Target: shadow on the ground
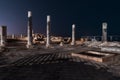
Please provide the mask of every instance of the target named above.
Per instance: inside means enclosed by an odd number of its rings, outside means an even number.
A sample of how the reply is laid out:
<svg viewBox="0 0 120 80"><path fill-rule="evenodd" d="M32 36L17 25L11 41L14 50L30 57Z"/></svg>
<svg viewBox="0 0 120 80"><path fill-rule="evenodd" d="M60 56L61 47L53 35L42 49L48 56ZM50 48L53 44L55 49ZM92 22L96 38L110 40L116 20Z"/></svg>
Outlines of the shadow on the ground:
<svg viewBox="0 0 120 80"><path fill-rule="evenodd" d="M65 54L59 53L61 54L39 54L27 57L26 57L15 62L11 64L7 67L0 68L0 80L119 80L119 78L117 77L112 76L112 74L108 72L107 73L107 68L102 68L98 69L94 66L89 65L85 65L83 61L82 60L75 57L71 57L69 54Z"/></svg>

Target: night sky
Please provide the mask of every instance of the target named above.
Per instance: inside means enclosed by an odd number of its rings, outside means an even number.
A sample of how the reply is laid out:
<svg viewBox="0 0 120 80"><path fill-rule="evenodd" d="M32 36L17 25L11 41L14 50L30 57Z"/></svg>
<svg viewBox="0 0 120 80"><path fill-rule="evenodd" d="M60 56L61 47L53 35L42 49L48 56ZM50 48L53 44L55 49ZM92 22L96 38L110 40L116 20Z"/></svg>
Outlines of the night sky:
<svg viewBox="0 0 120 80"><path fill-rule="evenodd" d="M27 28L27 11L32 11L33 17L33 26L34 32L38 33L46 34L46 16L49 15L51 16L51 35L60 36L71 36L71 30L72 24L76 24L76 35L77 37L91 35L101 35L101 30L102 22L107 22L108 24L108 35L120 35L120 0L0 0L0 25L6 25L8 28L8 34L26 34Z"/></svg>

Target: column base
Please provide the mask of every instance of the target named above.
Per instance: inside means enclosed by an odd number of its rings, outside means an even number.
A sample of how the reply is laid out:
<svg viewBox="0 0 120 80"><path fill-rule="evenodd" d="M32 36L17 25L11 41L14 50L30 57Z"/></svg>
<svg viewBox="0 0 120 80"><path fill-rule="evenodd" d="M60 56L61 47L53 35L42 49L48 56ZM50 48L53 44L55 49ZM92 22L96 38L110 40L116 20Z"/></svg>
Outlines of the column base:
<svg viewBox="0 0 120 80"><path fill-rule="evenodd" d="M0 47L5 47L7 45L3 44L5 45L0 45Z"/></svg>
<svg viewBox="0 0 120 80"><path fill-rule="evenodd" d="M71 45L75 45L75 43L71 42Z"/></svg>
<svg viewBox="0 0 120 80"><path fill-rule="evenodd" d="M50 45L46 45L46 48L50 48Z"/></svg>
<svg viewBox="0 0 120 80"><path fill-rule="evenodd" d="M63 46L64 46L64 43L62 42L58 45Z"/></svg>
<svg viewBox="0 0 120 80"><path fill-rule="evenodd" d="M46 48L54 48L54 47L50 45L46 45Z"/></svg>
<svg viewBox="0 0 120 80"><path fill-rule="evenodd" d="M5 47L6 46L6 42L2 41L0 46Z"/></svg>
<svg viewBox="0 0 120 80"><path fill-rule="evenodd" d="M33 45L26 45L27 48L32 49L33 47Z"/></svg>

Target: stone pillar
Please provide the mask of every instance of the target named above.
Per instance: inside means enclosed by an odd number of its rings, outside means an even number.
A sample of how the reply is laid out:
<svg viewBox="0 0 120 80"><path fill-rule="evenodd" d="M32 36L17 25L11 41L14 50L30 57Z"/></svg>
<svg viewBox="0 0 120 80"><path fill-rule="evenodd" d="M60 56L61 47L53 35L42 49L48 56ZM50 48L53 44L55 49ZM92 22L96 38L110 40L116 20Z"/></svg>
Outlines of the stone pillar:
<svg viewBox="0 0 120 80"><path fill-rule="evenodd" d="M32 12L30 11L28 11L28 22L27 35L27 48L32 48L33 47L32 44Z"/></svg>
<svg viewBox="0 0 120 80"><path fill-rule="evenodd" d="M20 38L23 38L23 34L22 35L21 33Z"/></svg>
<svg viewBox="0 0 120 80"><path fill-rule="evenodd" d="M49 35L50 31L49 33L50 27L50 16L48 14L47 19L47 28L46 32L47 38L46 43L46 47L50 47L50 33Z"/></svg>
<svg viewBox="0 0 120 80"><path fill-rule="evenodd" d="M72 40L71 45L75 45L75 24L73 24L72 27Z"/></svg>
<svg viewBox="0 0 120 80"><path fill-rule="evenodd" d="M12 39L15 39L15 34L12 34Z"/></svg>
<svg viewBox="0 0 120 80"><path fill-rule="evenodd" d="M1 42L1 46L5 46L6 44L7 32L7 27L5 26L1 26L0 29Z"/></svg>
<svg viewBox="0 0 120 80"><path fill-rule="evenodd" d="M107 42L107 23L105 21L102 25L102 42Z"/></svg>

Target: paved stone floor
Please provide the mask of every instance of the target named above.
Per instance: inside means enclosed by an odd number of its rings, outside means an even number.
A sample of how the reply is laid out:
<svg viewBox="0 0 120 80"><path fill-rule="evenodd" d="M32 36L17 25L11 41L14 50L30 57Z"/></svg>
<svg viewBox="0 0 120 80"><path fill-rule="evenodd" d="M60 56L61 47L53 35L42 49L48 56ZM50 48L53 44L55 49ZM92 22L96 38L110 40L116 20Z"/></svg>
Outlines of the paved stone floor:
<svg viewBox="0 0 120 80"><path fill-rule="evenodd" d="M87 62L77 57L72 57L70 54L66 53L47 53L45 54L39 54L27 56L18 60L14 62L9 64L9 65L5 67L1 67L0 70L0 80L120 80L120 77L116 77L111 74L113 73L107 72L107 70L108 68L104 65L96 63L91 62Z"/></svg>

